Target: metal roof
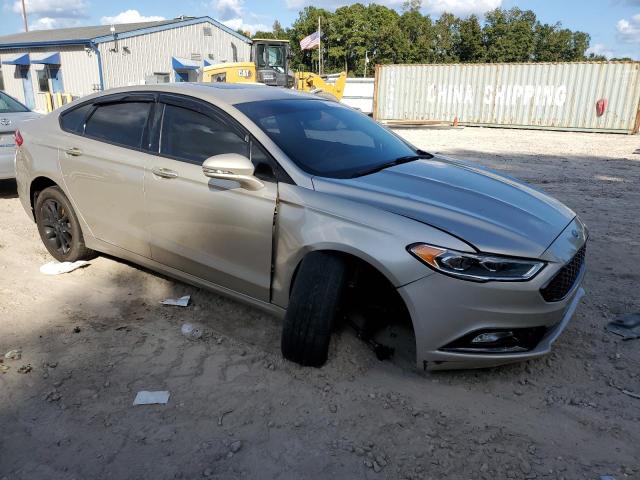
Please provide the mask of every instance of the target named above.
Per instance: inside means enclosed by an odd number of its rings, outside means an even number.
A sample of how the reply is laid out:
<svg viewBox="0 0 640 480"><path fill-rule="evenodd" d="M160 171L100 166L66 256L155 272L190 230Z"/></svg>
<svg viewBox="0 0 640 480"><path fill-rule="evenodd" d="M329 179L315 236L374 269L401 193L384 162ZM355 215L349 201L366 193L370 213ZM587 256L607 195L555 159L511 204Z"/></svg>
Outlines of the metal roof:
<svg viewBox="0 0 640 480"><path fill-rule="evenodd" d="M71 45L86 45L92 43L100 43L114 40L111 30L111 25L92 26L46 30L37 30L9 35L0 36L0 49ZM113 25L118 39L141 35L178 27L200 23L209 23L246 42L251 43L249 39L221 23L209 17L184 17L170 20Z"/></svg>

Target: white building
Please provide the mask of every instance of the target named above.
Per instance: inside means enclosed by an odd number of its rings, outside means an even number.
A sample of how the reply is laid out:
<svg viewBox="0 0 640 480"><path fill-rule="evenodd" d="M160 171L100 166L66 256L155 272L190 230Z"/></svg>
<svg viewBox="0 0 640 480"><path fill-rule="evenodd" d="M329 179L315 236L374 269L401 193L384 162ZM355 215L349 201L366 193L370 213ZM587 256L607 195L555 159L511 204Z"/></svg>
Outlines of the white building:
<svg viewBox="0 0 640 480"><path fill-rule="evenodd" d="M117 86L199 80L203 66L217 63L250 60L251 40L209 17L192 18L184 17L177 19L155 22L33 31L0 37L0 88L33 109L46 111L46 93L71 94L74 98Z"/></svg>

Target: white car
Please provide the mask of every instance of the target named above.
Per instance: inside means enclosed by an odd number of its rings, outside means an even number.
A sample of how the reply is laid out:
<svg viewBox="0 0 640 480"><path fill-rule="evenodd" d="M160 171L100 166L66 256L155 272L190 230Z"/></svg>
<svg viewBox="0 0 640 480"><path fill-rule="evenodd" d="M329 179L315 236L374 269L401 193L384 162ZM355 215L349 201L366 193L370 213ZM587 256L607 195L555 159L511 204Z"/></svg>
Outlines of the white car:
<svg viewBox="0 0 640 480"><path fill-rule="evenodd" d="M0 180L15 178L15 168L14 164L15 150L15 141L14 134L23 122L39 117L41 115L31 111L25 106L12 97L0 91Z"/></svg>

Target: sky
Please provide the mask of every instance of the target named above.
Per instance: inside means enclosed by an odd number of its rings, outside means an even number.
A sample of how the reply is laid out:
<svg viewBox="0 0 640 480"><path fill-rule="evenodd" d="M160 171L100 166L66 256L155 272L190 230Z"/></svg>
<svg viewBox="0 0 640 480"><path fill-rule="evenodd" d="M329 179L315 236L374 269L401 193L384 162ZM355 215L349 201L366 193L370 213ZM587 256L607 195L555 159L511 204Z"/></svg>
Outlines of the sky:
<svg viewBox="0 0 640 480"><path fill-rule="evenodd" d="M331 9L353 2L346 0L151 0L25 0L28 13L28 22L31 29L45 29L75 26L121 23L156 20L181 16L210 16L235 29L240 28L246 31L269 30L277 18L285 28L294 21L300 9L307 5ZM541 21L548 23L560 22L566 27L587 32L592 36L591 51L609 57L631 57L640 61L640 0L423 0L423 12L436 17L445 10L463 17L473 13L480 15L496 7L530 9L536 13ZM23 31L20 0L0 0L0 36ZM404 0L379 0L375 2L400 10Z"/></svg>

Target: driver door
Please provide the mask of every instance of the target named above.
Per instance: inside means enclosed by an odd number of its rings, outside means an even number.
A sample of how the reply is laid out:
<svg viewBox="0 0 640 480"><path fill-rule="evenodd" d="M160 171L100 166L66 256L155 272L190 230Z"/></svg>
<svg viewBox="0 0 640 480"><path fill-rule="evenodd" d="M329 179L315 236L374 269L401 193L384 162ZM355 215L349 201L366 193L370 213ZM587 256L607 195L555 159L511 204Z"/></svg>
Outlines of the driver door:
<svg viewBox="0 0 640 480"><path fill-rule="evenodd" d="M211 156L226 153L236 153L251 156L249 136L227 116L206 103L174 95L161 95L157 117L153 122L157 126L153 149L157 153L151 160L145 176L145 227L148 233L152 260L213 283L267 302L270 298L273 224L277 197L277 181L264 181L264 188L253 191L243 189L235 182L208 178L203 174L202 163Z"/></svg>

